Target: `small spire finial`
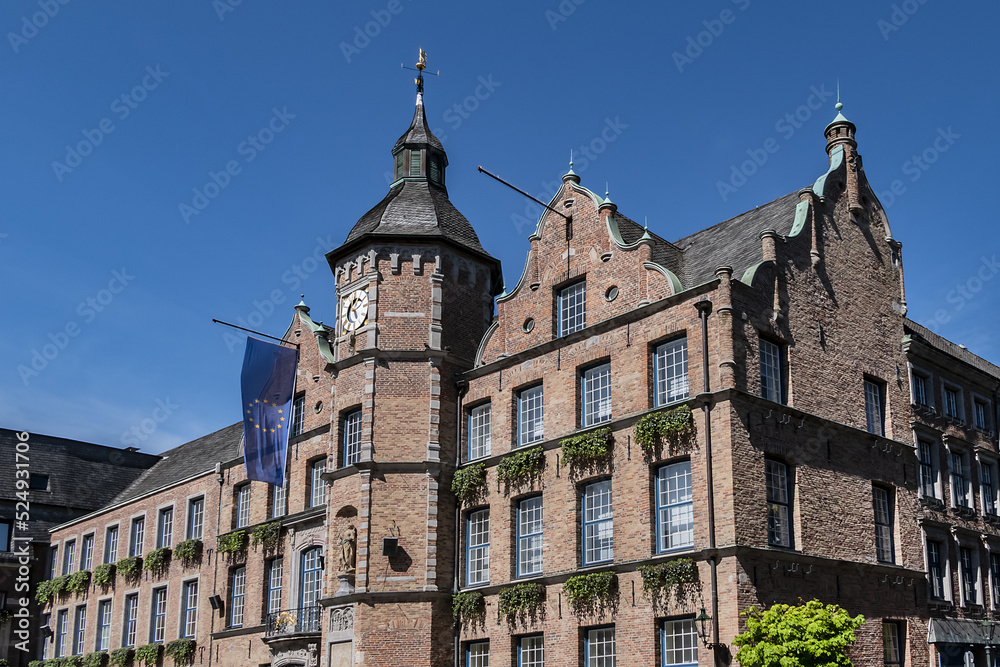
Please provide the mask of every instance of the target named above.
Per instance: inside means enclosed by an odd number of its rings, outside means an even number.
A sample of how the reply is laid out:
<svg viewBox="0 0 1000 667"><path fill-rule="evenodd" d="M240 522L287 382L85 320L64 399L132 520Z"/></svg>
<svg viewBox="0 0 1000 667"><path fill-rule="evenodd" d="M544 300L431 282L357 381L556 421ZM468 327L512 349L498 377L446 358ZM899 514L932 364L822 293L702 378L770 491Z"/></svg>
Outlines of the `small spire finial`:
<svg viewBox="0 0 1000 667"><path fill-rule="evenodd" d="M609 184L606 180L606 189L605 198L606 200L609 199Z"/></svg>
<svg viewBox="0 0 1000 667"><path fill-rule="evenodd" d="M648 230L648 216L644 216L644 230Z"/></svg>
<svg viewBox="0 0 1000 667"><path fill-rule="evenodd" d="M427 57L426 52L419 46L418 61L415 65L415 67L418 72L418 76L414 81L416 85L418 94L422 94L424 81L423 76L423 71L426 67Z"/></svg>
<svg viewBox="0 0 1000 667"><path fill-rule="evenodd" d="M839 79L838 77L837 82L837 103L835 104L835 108L838 112L842 110L843 106L841 102Z"/></svg>
<svg viewBox="0 0 1000 667"><path fill-rule="evenodd" d="M573 151L571 148L570 153L570 158L569 165L570 171L572 171L573 163Z"/></svg>

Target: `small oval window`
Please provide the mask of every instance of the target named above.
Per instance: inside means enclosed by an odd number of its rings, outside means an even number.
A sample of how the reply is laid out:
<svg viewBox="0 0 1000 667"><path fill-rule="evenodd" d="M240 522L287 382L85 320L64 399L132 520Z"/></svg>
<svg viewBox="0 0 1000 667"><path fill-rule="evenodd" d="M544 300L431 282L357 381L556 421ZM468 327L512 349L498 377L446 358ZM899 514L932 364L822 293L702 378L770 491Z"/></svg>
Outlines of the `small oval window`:
<svg viewBox="0 0 1000 667"><path fill-rule="evenodd" d="M321 412L323 408L323 403L322 401L318 401L315 406L314 409L315 413L317 413L317 414Z"/></svg>
<svg viewBox="0 0 1000 667"><path fill-rule="evenodd" d="M522 326L522 331L526 333L530 333L534 327L534 322L533 318L527 318Z"/></svg>
<svg viewBox="0 0 1000 667"><path fill-rule="evenodd" d="M613 285L606 290L605 297L606 301L610 302L617 298L619 292L619 288Z"/></svg>

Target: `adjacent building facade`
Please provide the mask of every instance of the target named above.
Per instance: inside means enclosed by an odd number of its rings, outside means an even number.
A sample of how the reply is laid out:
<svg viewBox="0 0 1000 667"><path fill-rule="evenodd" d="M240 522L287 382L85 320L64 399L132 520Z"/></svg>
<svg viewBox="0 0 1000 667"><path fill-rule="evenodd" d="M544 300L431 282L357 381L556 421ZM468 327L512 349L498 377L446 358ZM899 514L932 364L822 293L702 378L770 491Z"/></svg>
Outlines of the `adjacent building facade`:
<svg viewBox="0 0 1000 667"><path fill-rule="evenodd" d="M426 124L421 92L412 124L392 149L395 180L385 198L361 218L328 258L339 308L324 325L300 302L283 339L300 346L287 482L283 489L245 480L240 423L173 450L104 507L51 530L57 564L71 546L90 539L97 562L113 565L83 592L51 596L45 658L170 643L198 665L469 665L566 666L729 664L746 609L817 598L867 618L851 655L857 665L947 665L990 661L993 610L1000 609L1000 520L998 516L997 394L1000 369L907 319L901 248L866 178L851 122L840 113L825 130L827 162L813 185L672 243L619 214L617 204L588 190L571 169L538 223L520 280L504 292L499 265L446 196L447 155Z"/></svg>

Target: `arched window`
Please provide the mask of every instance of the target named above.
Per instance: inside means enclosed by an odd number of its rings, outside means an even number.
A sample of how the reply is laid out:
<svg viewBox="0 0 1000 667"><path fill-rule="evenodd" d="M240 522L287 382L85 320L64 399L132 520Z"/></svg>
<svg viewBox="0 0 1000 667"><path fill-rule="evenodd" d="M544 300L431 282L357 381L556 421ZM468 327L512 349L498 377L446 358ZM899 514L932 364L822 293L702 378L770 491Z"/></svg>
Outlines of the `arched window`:
<svg viewBox="0 0 1000 667"><path fill-rule="evenodd" d="M303 551L301 557L301 586L300 593L301 607L308 607L317 605L322 593L321 547L316 546Z"/></svg>

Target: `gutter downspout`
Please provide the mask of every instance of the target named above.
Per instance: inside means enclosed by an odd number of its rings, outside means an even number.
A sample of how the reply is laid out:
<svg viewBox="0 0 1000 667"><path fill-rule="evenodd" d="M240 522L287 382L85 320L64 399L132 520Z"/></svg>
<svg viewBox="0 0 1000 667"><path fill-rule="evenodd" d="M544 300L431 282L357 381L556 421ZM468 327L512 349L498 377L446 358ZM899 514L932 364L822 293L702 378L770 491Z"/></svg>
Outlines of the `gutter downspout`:
<svg viewBox="0 0 1000 667"><path fill-rule="evenodd" d="M715 514L714 509L714 484L713 480L710 394L711 390L708 362L708 333L707 318L712 309L712 301L702 300L695 304L700 315L702 340L703 394L705 399L702 406L704 421L707 494L709 537L709 548L713 552L709 558L710 572L711 599L713 658L715 664L719 666L719 603L717 583L717 557L714 552L716 548Z"/></svg>
<svg viewBox="0 0 1000 667"><path fill-rule="evenodd" d="M456 453L455 466L457 470L461 463L462 441L462 412L463 400L468 390L468 381L460 379L456 383L457 392L456 403ZM453 582L453 594L457 594L459 590L461 517L461 505L456 498L455 517L455 532ZM454 667L461 667L460 626L455 625L453 630L454 652Z"/></svg>

